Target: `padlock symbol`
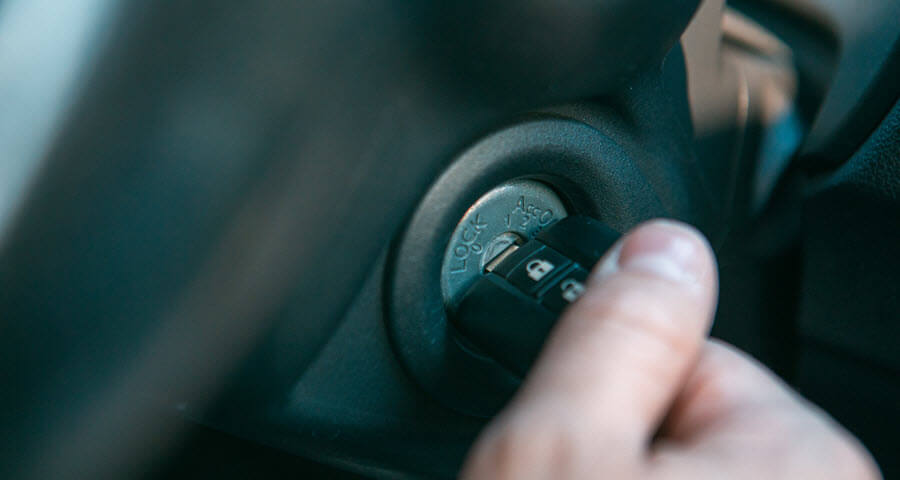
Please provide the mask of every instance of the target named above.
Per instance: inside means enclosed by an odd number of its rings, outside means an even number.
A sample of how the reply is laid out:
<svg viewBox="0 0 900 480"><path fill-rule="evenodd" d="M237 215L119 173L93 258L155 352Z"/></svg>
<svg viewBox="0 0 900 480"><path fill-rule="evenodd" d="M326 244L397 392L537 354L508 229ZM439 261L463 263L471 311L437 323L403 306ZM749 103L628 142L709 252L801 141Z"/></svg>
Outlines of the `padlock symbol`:
<svg viewBox="0 0 900 480"><path fill-rule="evenodd" d="M562 291L561 295L563 299L570 303L574 302L576 300L583 294L585 288L583 284L573 279L570 278L565 280L560 284L560 288Z"/></svg>
<svg viewBox="0 0 900 480"><path fill-rule="evenodd" d="M526 266L526 270L530 278L536 282L541 280L555 268L554 264L546 260L540 259L530 260Z"/></svg>

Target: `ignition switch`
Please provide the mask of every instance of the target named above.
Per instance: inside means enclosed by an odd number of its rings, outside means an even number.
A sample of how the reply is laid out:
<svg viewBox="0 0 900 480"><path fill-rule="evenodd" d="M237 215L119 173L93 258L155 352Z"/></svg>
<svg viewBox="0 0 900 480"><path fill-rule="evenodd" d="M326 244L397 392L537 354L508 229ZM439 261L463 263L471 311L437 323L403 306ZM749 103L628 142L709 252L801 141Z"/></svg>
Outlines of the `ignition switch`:
<svg viewBox="0 0 900 480"><path fill-rule="evenodd" d="M451 321L463 344L473 346L520 378L524 375L562 310L582 294L589 270L619 237L618 233L596 220L583 216L571 216L557 194L547 186L534 180L515 180L501 185L481 197L469 208L456 226L445 252L442 267L441 288Z"/></svg>
<svg viewBox="0 0 900 480"><path fill-rule="evenodd" d="M548 231L561 234L575 214L590 216L620 232L650 218L662 216L690 219L694 212L706 212L708 203L696 202L677 158L688 158L685 152L655 146L635 159L627 152L644 150L642 144L621 135L614 139L586 122L556 115L533 117L490 134L460 153L425 194L388 255L385 279L385 318L393 349L412 380L448 407L465 414L483 417L494 415L517 390L530 356L537 353L558 314L543 290L543 283L535 293L525 293L512 283L519 280L496 273L518 258L515 253L533 248L528 244ZM537 239L587 273L605 249L602 242L574 231L564 234L596 255L581 259L571 247ZM576 298L580 290L578 278L551 280L560 271L536 261L530 271L560 289L560 299ZM477 300L481 280L500 282L503 293ZM667 192L665 206L656 193ZM540 326L532 332L528 326L532 322ZM627 150L618 142L627 141Z"/></svg>
<svg viewBox="0 0 900 480"><path fill-rule="evenodd" d="M567 209L554 191L540 182L529 180L514 180L491 190L470 207L456 226L444 255L441 276L441 286L446 306L456 305L469 287L480 278L487 264L512 246L524 244L541 230L568 216Z"/></svg>

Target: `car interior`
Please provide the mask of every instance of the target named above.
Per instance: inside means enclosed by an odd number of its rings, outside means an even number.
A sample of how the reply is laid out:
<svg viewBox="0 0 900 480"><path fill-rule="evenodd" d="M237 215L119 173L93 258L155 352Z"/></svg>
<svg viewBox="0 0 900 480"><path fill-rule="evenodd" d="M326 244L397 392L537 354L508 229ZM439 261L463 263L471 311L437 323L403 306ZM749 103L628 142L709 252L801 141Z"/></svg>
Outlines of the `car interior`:
<svg viewBox="0 0 900 480"><path fill-rule="evenodd" d="M581 293L586 273L624 232L645 220L661 217L687 222L706 234L719 260L720 298L712 335L745 350L856 435L875 457L885 478L900 478L900 0L473 0L406 2L391 0L284 1L0 0L0 406L1 478L455 478L476 436L517 390L558 316Z"/></svg>

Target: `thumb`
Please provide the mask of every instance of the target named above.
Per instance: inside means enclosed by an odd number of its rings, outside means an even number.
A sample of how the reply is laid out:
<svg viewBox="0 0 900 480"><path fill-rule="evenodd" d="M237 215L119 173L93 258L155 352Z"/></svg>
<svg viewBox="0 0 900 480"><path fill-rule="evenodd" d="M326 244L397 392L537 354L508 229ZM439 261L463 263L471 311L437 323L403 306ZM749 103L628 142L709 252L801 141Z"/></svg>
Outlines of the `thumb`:
<svg viewBox="0 0 900 480"><path fill-rule="evenodd" d="M707 242L695 229L679 223L658 220L641 225L621 239L592 272L585 294L560 319L523 386L510 406L483 435L468 466L470 473L480 471L478 458L491 458L492 443L508 449L509 436L529 437L520 439L526 445L539 445L544 439L566 437L565 444L586 446L585 458L596 458L597 449L615 445L624 456L639 455L649 442L696 360L711 323L717 291L717 276L714 258ZM531 459L539 463L540 452Z"/></svg>

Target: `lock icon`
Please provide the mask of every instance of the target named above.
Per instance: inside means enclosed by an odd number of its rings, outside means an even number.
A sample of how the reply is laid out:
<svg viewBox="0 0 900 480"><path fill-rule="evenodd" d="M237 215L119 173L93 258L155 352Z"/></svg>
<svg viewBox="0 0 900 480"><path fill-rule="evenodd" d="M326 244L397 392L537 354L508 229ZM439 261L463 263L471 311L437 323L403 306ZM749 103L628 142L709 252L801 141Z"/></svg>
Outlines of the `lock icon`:
<svg viewBox="0 0 900 480"><path fill-rule="evenodd" d="M556 265L546 260L540 259L530 260L526 266L526 270L529 276L533 281L538 282L542 279L554 269Z"/></svg>
<svg viewBox="0 0 900 480"><path fill-rule="evenodd" d="M560 288L562 291L561 295L563 299L570 303L574 302L576 300L581 296L585 289L582 283L570 278L569 278L560 283Z"/></svg>

